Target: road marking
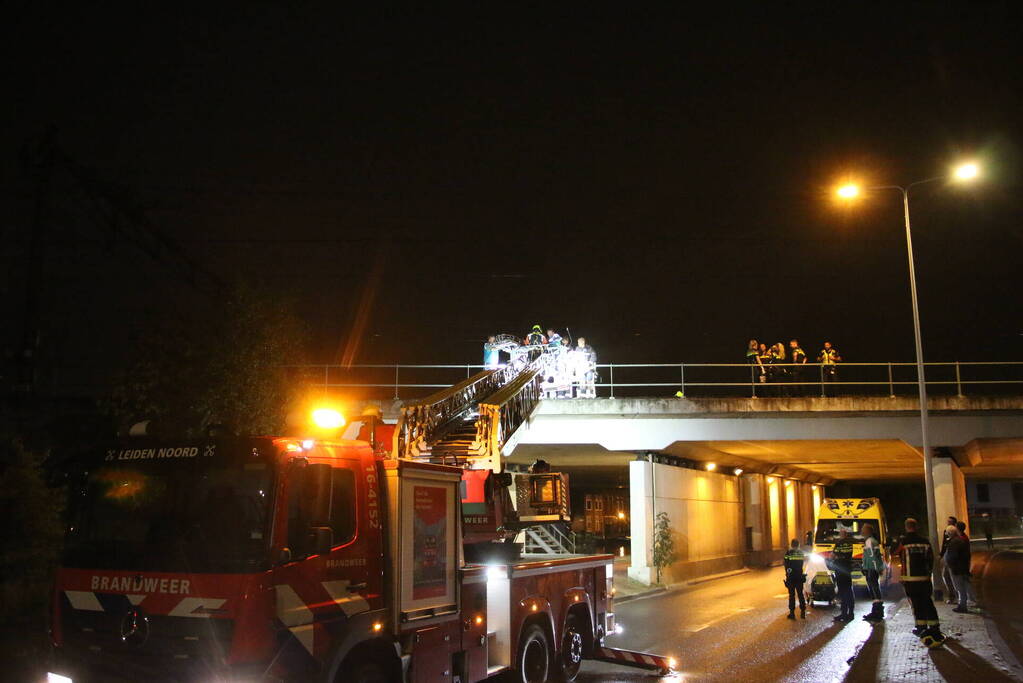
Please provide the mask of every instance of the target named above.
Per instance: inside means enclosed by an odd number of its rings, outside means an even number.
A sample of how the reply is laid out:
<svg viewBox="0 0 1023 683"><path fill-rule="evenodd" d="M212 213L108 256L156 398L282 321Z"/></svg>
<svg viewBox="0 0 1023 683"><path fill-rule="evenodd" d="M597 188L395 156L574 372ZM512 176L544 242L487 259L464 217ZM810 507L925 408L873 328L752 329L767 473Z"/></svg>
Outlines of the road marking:
<svg viewBox="0 0 1023 683"><path fill-rule="evenodd" d="M782 598L787 598L788 596L787 592L786 594L778 594L773 596L773 598L777 599Z"/></svg>
<svg viewBox="0 0 1023 683"><path fill-rule="evenodd" d="M703 630L723 620L743 612L753 611L753 607L744 607L740 608L735 608L729 613L724 614L708 622L695 626L681 629L682 632L695 633Z"/></svg>

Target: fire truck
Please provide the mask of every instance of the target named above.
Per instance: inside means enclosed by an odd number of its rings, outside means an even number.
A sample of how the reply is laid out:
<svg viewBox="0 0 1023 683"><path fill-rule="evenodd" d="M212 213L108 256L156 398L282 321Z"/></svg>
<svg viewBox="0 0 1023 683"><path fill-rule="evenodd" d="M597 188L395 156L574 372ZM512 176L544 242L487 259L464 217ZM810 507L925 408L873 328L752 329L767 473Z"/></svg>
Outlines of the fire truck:
<svg viewBox="0 0 1023 683"><path fill-rule="evenodd" d="M676 665L670 657L606 648L604 638L614 632L612 555L523 555L515 537L531 526L567 520L567 477L555 472L511 473L501 467L501 449L538 394L539 378L526 371L490 370L425 400L405 405L397 425L384 425L374 414L363 420L362 441L309 432L297 437L218 437L180 441L142 437L125 439L81 462L75 477L66 542L53 593L50 680L346 681L475 682L508 671L519 681L573 680L587 657L667 672Z"/></svg>

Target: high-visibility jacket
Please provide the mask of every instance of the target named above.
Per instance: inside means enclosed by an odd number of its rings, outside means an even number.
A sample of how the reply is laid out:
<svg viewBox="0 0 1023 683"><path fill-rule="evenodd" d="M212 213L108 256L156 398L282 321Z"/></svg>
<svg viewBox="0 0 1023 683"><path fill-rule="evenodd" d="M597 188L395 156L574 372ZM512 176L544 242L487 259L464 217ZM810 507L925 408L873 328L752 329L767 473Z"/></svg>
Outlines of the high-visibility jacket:
<svg viewBox="0 0 1023 683"><path fill-rule="evenodd" d="M836 348L832 348L830 349L822 349L818 357L821 363L825 365L832 365L836 364L840 356Z"/></svg>
<svg viewBox="0 0 1023 683"><path fill-rule="evenodd" d="M897 550L902 567L901 582L930 580L934 559L933 549L930 543L926 538L915 532L909 532L900 538Z"/></svg>

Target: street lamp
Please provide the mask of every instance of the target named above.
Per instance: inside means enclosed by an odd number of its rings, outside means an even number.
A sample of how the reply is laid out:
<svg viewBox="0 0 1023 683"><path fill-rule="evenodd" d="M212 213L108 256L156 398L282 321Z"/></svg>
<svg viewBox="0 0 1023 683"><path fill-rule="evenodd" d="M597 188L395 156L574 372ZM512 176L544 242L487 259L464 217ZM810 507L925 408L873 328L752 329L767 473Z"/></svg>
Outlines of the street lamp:
<svg viewBox="0 0 1023 683"><path fill-rule="evenodd" d="M927 397L921 337L921 333L912 243L909 206L909 190L916 186L941 180L946 180L949 176L939 176L914 182L904 186L892 185L870 187L866 190L896 190L901 192L903 199L904 217L914 329L917 372L920 409L921 439L924 462L924 478L930 540L932 547L936 550L940 547L938 543L932 455L929 446ZM969 181L979 177L980 171L978 164L971 162L964 162L952 169L951 178L957 181ZM860 193L860 187L855 184L846 184L835 190L839 198L848 200L858 197ZM932 579L935 589L938 583Z"/></svg>

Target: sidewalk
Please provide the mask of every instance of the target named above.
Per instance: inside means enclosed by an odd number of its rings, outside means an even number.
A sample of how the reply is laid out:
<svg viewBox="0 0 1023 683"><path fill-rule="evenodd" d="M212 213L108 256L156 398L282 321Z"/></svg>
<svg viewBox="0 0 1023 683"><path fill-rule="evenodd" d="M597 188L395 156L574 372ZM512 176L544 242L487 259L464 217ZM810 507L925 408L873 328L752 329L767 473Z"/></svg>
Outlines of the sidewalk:
<svg viewBox="0 0 1023 683"><path fill-rule="evenodd" d="M683 582L664 585L657 585L649 586L629 578L627 570L631 562L630 556L616 558L614 564L614 576L615 600L621 603L659 593L677 590L704 582L748 572L747 568L701 577Z"/></svg>
<svg viewBox="0 0 1023 683"><path fill-rule="evenodd" d="M631 563L631 556L615 557L613 583L615 590L615 601L620 602L626 602L633 599L666 591L666 586L648 586L628 577L628 568Z"/></svg>
<svg viewBox="0 0 1023 683"><path fill-rule="evenodd" d="M992 642L984 621L989 618L976 610L970 614L952 613L952 605L937 604L942 630L947 637L944 647L936 650L928 650L912 632L914 620L909 602L905 598L889 608L886 620L874 627L870 636L860 648L845 678L846 683L866 683L870 681L914 681L927 682L962 681L979 682L1023 681L1023 668L1015 661L1007 661Z"/></svg>

